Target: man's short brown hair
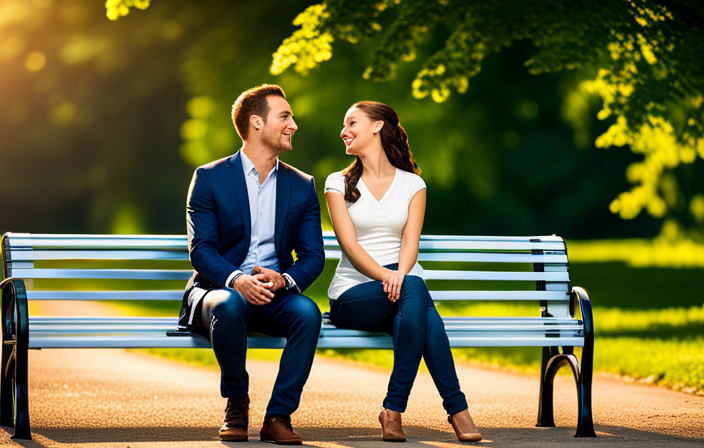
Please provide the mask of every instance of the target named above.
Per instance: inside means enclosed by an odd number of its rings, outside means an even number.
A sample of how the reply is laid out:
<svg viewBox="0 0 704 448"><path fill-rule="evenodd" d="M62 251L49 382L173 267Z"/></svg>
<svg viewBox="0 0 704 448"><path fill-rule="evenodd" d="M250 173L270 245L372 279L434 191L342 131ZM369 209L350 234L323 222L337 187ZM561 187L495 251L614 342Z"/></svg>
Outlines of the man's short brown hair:
<svg viewBox="0 0 704 448"><path fill-rule="evenodd" d="M276 85L263 84L243 92L237 99L233 105L232 112L232 119L238 133L243 141L247 141L249 128L249 120L252 115L256 115L262 118L265 122L270 109L266 97L274 95L286 98L284 91L280 86Z"/></svg>

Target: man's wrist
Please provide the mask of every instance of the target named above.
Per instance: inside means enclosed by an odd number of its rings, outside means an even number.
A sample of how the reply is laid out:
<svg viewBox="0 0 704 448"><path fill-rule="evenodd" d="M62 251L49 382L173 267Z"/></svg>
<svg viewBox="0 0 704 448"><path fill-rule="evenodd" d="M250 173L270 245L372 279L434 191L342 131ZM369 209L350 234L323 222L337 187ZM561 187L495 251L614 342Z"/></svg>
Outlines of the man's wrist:
<svg viewBox="0 0 704 448"><path fill-rule="evenodd" d="M296 291L300 293L300 290L297 285L294 279L287 273L283 273L282 276L284 280L284 286L286 290L292 290Z"/></svg>
<svg viewBox="0 0 704 448"><path fill-rule="evenodd" d="M226 285L228 287L236 290L235 283L236 279L244 275L244 272L237 270L232 273L228 278Z"/></svg>

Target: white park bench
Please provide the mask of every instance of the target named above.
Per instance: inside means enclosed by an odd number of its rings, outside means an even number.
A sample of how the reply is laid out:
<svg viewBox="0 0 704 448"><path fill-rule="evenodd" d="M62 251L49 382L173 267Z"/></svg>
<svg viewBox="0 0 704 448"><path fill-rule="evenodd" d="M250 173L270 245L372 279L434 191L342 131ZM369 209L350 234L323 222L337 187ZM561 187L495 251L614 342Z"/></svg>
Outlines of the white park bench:
<svg viewBox="0 0 704 448"><path fill-rule="evenodd" d="M4 277L2 284L2 375L0 387L0 425L14 427L14 438L31 439L28 405L28 349L60 348L207 348L211 345L205 337L177 329L177 317L88 317L29 316L28 301L68 300L104 301L181 300L186 280L192 275L185 236L66 235L7 233L2 238ZM530 346L543 348L537 426L553 427L553 380L558 369L566 363L573 371L578 393L578 419L575 437L594 437L591 401L593 358L593 319L590 301L585 289L570 286L568 257L564 240L556 236L522 237L423 235L421 239L419 257L434 301L531 302L535 304L535 316L443 317L451 347L507 347ZM324 322L318 345L319 349L342 348L392 349L391 337L387 334L338 329ZM248 340L249 348L283 348L286 339L253 333ZM340 259L340 250L333 232L324 232L326 259ZM574 347L582 347L581 365L574 353Z"/></svg>

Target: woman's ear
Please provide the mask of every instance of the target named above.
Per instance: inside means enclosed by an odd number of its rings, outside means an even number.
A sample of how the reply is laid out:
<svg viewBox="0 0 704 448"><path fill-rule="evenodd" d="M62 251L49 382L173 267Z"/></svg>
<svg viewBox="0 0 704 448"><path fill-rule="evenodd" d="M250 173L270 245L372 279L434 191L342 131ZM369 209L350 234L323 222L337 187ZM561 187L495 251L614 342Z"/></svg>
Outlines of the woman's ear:
<svg viewBox="0 0 704 448"><path fill-rule="evenodd" d="M383 120L380 120L376 121L373 128L373 132L374 134L378 134L381 130L383 128L384 122Z"/></svg>

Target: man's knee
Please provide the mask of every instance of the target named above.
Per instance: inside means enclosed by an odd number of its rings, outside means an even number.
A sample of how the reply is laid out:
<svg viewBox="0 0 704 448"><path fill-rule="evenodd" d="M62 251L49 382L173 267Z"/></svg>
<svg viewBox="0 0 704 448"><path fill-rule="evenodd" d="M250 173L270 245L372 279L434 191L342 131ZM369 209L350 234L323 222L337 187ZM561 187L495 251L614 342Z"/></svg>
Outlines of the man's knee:
<svg viewBox="0 0 704 448"><path fill-rule="evenodd" d="M212 310L211 314L219 319L226 319L239 318L244 316L246 312L246 301L242 295L238 292L233 290L221 289L222 290L213 291L206 295L203 300L207 300L204 305Z"/></svg>
<svg viewBox="0 0 704 448"><path fill-rule="evenodd" d="M291 311L295 313L295 320L303 326L315 328L319 328L322 322L322 317L320 309L317 304L310 299L304 296L299 296L295 298L295 304Z"/></svg>

